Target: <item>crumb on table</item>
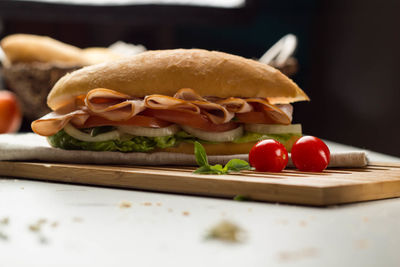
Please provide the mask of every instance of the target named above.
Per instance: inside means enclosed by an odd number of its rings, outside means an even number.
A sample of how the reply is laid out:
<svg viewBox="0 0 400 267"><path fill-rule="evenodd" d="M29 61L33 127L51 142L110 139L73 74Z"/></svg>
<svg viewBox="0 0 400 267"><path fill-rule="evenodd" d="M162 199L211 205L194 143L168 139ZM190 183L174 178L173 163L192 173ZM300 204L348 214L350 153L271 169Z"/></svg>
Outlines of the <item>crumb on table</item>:
<svg viewBox="0 0 400 267"><path fill-rule="evenodd" d="M120 201L119 207L122 208L130 208L132 204L130 203L132 202L126 201L122 201L121 203Z"/></svg>
<svg viewBox="0 0 400 267"><path fill-rule="evenodd" d="M9 218L7 217L5 217L0 220L0 224L4 225L8 225L9 223Z"/></svg>
<svg viewBox="0 0 400 267"><path fill-rule="evenodd" d="M215 239L228 242L239 242L243 240L243 230L238 226L236 224L226 220L223 220L214 226L210 229L207 237L213 239Z"/></svg>

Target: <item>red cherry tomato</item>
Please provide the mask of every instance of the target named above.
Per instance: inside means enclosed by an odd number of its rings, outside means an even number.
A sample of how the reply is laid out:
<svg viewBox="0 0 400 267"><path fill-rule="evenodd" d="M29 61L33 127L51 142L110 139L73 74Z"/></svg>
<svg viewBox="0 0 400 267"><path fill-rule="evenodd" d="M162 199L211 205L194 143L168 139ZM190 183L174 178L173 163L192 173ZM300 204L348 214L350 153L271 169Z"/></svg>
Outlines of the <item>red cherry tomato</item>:
<svg viewBox="0 0 400 267"><path fill-rule="evenodd" d="M328 147L323 141L318 138L311 136L303 136L295 142L292 148L291 153L292 160L294 164L300 171L319 172L323 171L328 166L330 158L330 152Z"/></svg>
<svg viewBox="0 0 400 267"><path fill-rule="evenodd" d="M18 131L19 127L20 127L22 118L22 114L20 108L17 98L12 92L8 91L0 91L0 133L10 133Z"/></svg>
<svg viewBox="0 0 400 267"><path fill-rule="evenodd" d="M266 172L279 172L283 170L286 166L288 162L288 154L286 148L280 143L275 140L271 139L265 139L267 140L262 140L255 144L252 148L249 153L249 159L250 163L257 171Z"/></svg>

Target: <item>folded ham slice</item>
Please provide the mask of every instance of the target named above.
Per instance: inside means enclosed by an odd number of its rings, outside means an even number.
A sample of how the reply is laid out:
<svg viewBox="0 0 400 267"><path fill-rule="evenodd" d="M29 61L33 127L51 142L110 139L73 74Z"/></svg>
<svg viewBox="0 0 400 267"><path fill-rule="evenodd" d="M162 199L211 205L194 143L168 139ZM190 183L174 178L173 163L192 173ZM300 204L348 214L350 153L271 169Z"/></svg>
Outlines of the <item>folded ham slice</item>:
<svg viewBox="0 0 400 267"><path fill-rule="evenodd" d="M52 112L39 119L32 122L31 127L34 132L40 135L46 136L50 136L55 134L59 131L63 129L67 123L73 120L74 124L79 125L83 125L85 121L90 117L89 113L85 110L78 110L65 114L61 114L56 112Z"/></svg>
<svg viewBox="0 0 400 267"><path fill-rule="evenodd" d="M276 106L269 103L266 99L258 98L249 98L245 100L249 103L257 103L261 105L263 109L263 110L275 123L280 124L290 124L292 119L291 116L291 112L289 115L282 110ZM290 111L287 107L286 111Z"/></svg>
<svg viewBox="0 0 400 267"><path fill-rule="evenodd" d="M160 95L149 95L151 96L146 96L144 100L144 105L146 108L155 109L159 109L178 110L198 114L200 113L200 108L197 106L187 101L168 96Z"/></svg>
<svg viewBox="0 0 400 267"><path fill-rule="evenodd" d="M235 113L244 113L252 111L253 109L251 105L247 103L248 102L244 99L231 97L230 98L219 100L215 102L220 105L225 107L228 111Z"/></svg>
<svg viewBox="0 0 400 267"><path fill-rule="evenodd" d="M99 89L94 89L88 92L85 99L85 103L90 112L110 120L115 121L122 121L131 118L145 109L144 101L140 99L134 99L130 96L112 90L101 88L97 88Z"/></svg>

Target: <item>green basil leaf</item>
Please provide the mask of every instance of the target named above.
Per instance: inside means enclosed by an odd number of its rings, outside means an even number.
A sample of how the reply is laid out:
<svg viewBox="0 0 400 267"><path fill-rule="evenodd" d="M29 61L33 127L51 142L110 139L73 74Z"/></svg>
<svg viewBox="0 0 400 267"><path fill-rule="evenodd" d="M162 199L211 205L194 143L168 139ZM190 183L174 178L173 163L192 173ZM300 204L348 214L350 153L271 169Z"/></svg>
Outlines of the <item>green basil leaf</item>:
<svg viewBox="0 0 400 267"><path fill-rule="evenodd" d="M206 165L202 166L195 170L193 173L198 174L211 174L213 173L212 170L211 170L209 165Z"/></svg>
<svg viewBox="0 0 400 267"><path fill-rule="evenodd" d="M198 141L195 141L194 144L194 151L197 164L201 167L204 166L209 166L209 165L205 149L204 148Z"/></svg>
<svg viewBox="0 0 400 267"><path fill-rule="evenodd" d="M210 166L210 170L214 171L217 174L226 174L227 172L223 167L222 165L218 164Z"/></svg>
<svg viewBox="0 0 400 267"><path fill-rule="evenodd" d="M209 165L206 153L204 148L199 142L195 141L194 144L194 149L196 161L199 166L200 167L193 172L199 174L226 174L230 172L239 172L242 170L250 170L252 169L248 162L238 159L233 159L228 162L224 167L220 164L213 165Z"/></svg>
<svg viewBox="0 0 400 267"><path fill-rule="evenodd" d="M222 165L218 164L214 165L205 165L200 167L194 171L194 173L199 174L218 174L218 175L222 174L226 174L226 172L223 167Z"/></svg>
<svg viewBox="0 0 400 267"><path fill-rule="evenodd" d="M244 161L245 160L236 159L232 159L225 165L224 169L228 172L230 171L234 172L238 172L242 170L251 170L251 167L248 162Z"/></svg>

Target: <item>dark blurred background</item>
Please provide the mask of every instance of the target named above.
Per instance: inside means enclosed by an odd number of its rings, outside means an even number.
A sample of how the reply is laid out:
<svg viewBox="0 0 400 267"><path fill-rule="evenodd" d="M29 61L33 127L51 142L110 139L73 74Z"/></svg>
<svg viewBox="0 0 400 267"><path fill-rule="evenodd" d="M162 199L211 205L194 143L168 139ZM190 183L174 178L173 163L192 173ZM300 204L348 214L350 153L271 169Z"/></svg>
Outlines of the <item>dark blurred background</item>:
<svg viewBox="0 0 400 267"><path fill-rule="evenodd" d="M271 46L287 33L295 34L299 41L296 54L300 67L298 72L293 78L311 98L310 103L295 103L294 121L303 123L304 132L330 140L393 155L399 156L400 139L397 135L400 131L400 127L397 123L400 105L395 102L400 98L400 70L398 66L400 58L400 35L398 31L400 24L400 1L394 0L375 1L371 0L282 0L278 1L248 0L241 6L230 8L176 5L156 5L96 6L41 3L33 1L4 1L0 2L0 37L15 33L29 33L50 36L61 41L81 47L98 46L107 46L119 40L136 44L142 44L149 49L186 48L200 48L223 51L251 58L258 58Z"/></svg>

